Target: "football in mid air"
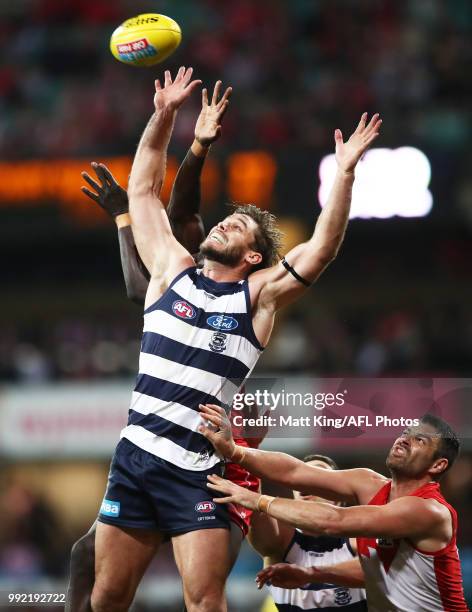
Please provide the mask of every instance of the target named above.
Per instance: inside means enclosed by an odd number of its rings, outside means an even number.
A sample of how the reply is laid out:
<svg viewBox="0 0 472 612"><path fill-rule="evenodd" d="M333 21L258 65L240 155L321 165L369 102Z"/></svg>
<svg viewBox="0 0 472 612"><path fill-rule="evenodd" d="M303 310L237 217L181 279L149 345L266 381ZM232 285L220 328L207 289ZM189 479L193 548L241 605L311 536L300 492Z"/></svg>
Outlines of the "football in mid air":
<svg viewBox="0 0 472 612"><path fill-rule="evenodd" d="M172 19L164 15L152 13L145 13L126 20L112 33L110 41L110 50L114 57L121 62L135 66L151 66L161 62L171 55L179 45L181 40L181 30L178 24Z"/></svg>

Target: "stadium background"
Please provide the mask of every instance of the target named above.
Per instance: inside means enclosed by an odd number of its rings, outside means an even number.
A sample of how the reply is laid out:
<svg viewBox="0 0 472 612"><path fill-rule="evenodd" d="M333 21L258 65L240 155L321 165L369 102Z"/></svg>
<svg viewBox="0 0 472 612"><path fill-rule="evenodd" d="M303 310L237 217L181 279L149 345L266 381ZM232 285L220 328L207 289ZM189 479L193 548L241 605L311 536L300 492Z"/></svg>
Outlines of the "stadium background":
<svg viewBox="0 0 472 612"><path fill-rule="evenodd" d="M18 0L0 3L0 235L2 270L0 334L1 423L0 590L64 589L70 545L92 524L103 490L114 433L124 419L138 353L141 322L140 309L127 301L121 276L116 232L110 220L80 194L80 173L92 160L105 161L125 181L137 140L152 110L152 81L163 69L133 69L113 61L107 47L109 34L122 20L139 12L161 12L175 18L183 30L183 45L164 67L193 64L197 76L210 88L218 77L235 90L220 142L213 148L204 177L203 210L208 225L222 214L222 203L228 199L257 202L279 215L290 242L305 238L319 209L316 194L318 161L332 150L332 129L340 126L346 135L364 109L382 113L382 147L416 146L428 156L432 167L433 210L427 217L416 219L353 220L339 258L305 298L281 315L272 342L256 371L260 375L306 376L405 376L468 377L472 364L472 299L470 280L472 205L471 111L472 5L466 0L321 0L197 1ZM465 451L443 487L460 514L459 540L466 590L472 598L472 523L466 519L472 498L471 413L463 412L461 426ZM179 609L179 589L168 550L152 567L135 609ZM253 578L260 561L245 548L230 581L230 610L255 610L258 604ZM167 194L173 174L191 141L200 99L196 94L179 115L170 149ZM341 466L368 465L382 471L387 442L370 450L332 449ZM307 439L289 451L298 454L314 448Z"/></svg>

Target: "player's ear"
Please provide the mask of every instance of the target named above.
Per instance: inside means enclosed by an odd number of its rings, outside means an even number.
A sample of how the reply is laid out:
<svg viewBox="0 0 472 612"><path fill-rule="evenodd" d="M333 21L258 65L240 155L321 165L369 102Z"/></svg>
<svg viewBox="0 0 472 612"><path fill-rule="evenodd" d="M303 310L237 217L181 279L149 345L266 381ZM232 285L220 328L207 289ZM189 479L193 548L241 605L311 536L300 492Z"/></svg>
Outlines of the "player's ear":
<svg viewBox="0 0 472 612"><path fill-rule="evenodd" d="M447 468L448 464L449 463L447 458L443 457L434 461L429 471L432 475L438 476L444 472Z"/></svg>
<svg viewBox="0 0 472 612"><path fill-rule="evenodd" d="M258 265L262 260L262 254L255 251L248 251L245 256L245 261L252 265L253 266Z"/></svg>

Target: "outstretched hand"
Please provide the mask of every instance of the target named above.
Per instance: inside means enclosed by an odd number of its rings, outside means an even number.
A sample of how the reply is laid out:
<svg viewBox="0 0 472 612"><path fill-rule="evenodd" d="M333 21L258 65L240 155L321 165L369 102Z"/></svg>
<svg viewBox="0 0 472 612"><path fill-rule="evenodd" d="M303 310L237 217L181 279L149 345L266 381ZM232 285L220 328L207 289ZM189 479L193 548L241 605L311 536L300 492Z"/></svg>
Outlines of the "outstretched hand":
<svg viewBox="0 0 472 612"><path fill-rule="evenodd" d="M304 568L294 564L284 563L276 563L265 568L258 573L255 580L259 590L266 584L270 584L276 587L288 589L293 589L302 587L309 582L306 568Z"/></svg>
<svg viewBox="0 0 472 612"><path fill-rule="evenodd" d="M166 70L164 74L164 86L163 88L158 78L155 83L154 105L157 113L164 110L174 111L178 109L191 94L195 88L201 84L201 80L191 80L193 72L193 68L186 68L182 66L178 71L174 81L172 79L170 71Z"/></svg>
<svg viewBox="0 0 472 612"><path fill-rule="evenodd" d="M214 498L215 503L232 503L241 505L252 510L257 510L257 504L261 495L238 485L230 481L213 474L207 477L207 487L224 496Z"/></svg>
<svg viewBox="0 0 472 612"><path fill-rule="evenodd" d="M202 146L207 147L219 138L221 131L221 123L225 113L229 105L229 101L232 91L231 87L227 88L220 100L218 100L220 93L222 83L219 79L215 85L211 101L209 104L208 99L208 93L206 87L202 91L202 109L196 123L195 130L195 138Z"/></svg>
<svg viewBox="0 0 472 612"><path fill-rule="evenodd" d="M209 440L218 452L225 457L231 458L234 453L236 447L231 430L231 424L227 415L224 409L214 404L208 404L204 405L200 404L199 408L203 421L198 430L201 434Z"/></svg>
<svg viewBox="0 0 472 612"><path fill-rule="evenodd" d="M90 190L84 186L81 187L82 192L95 202L111 216L114 217L128 212L129 208L127 191L121 187L107 167L102 163L91 162L91 165L98 179L99 184L85 171L80 174L84 179L95 191Z"/></svg>
<svg viewBox="0 0 472 612"><path fill-rule="evenodd" d="M377 138L382 122L378 113L374 114L367 125L367 113L364 113L355 131L350 137L348 141L344 143L341 130L336 129L334 135L336 147L335 156L339 168L346 172L353 172L355 167L362 156L373 141Z"/></svg>

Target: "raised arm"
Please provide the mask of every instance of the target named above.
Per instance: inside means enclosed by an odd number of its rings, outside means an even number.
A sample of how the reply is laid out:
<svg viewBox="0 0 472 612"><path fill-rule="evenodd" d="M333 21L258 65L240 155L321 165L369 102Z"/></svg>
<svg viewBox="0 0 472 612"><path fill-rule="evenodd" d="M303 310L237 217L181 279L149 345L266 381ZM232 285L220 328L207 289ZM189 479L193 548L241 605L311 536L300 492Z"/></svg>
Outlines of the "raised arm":
<svg viewBox="0 0 472 612"><path fill-rule="evenodd" d="M122 269L128 298L138 304L144 304L145 298L150 276L137 252L131 227L131 220L128 213L129 209L128 196L126 190L121 187L110 171L104 164L92 162L92 168L95 172L98 182L86 172L82 172L82 177L94 191L82 186L82 192L95 202L112 217L118 229L118 236Z"/></svg>
<svg viewBox="0 0 472 612"><path fill-rule="evenodd" d="M220 136L222 119L229 103L232 89L228 87L220 100L221 81L217 81L210 104L205 89L202 93L202 108L195 127L195 139L180 167L174 182L169 205L167 210L172 230L178 241L191 253L196 253L204 237L204 229L200 214L200 179L205 159L210 147ZM82 172L82 176L93 190L82 186L82 192L95 202L113 218L118 228L121 262L128 298L139 304L144 304L146 292L149 284L150 276L137 251L131 226L127 191L121 187L105 164L93 162L92 167L95 172L98 182L86 172Z"/></svg>
<svg viewBox="0 0 472 612"><path fill-rule="evenodd" d="M388 481L382 475L367 469L338 470L334 471L315 467L307 464L287 454L278 452L271 452L237 446L234 441L231 430L231 424L225 412L221 407L214 405L200 405L200 411L203 419L211 424L214 428L202 423L199 430L213 445L218 452L232 461L240 464L254 475L272 480L289 488L317 495L321 497L335 501L344 501L352 503L365 503Z"/></svg>
<svg viewBox="0 0 472 612"><path fill-rule="evenodd" d="M221 81L217 81L210 104L206 88L202 90L202 108L195 126L195 139L181 165L175 179L167 211L174 234L179 241L192 253L196 253L205 236L204 228L200 213L200 189L201 175L205 160L212 143L218 139L221 133L221 123L228 106L232 88L227 88L220 100Z"/></svg>
<svg viewBox="0 0 472 612"><path fill-rule="evenodd" d="M151 280L146 299L152 302L159 297L171 281L180 271L193 264L193 259L186 249L177 241L172 232L165 208L159 196L165 174L167 149L178 109L200 83L197 79L191 82L192 70L181 67L173 83L170 73L166 70L164 87L156 80L154 101L155 111L146 128L137 149L130 176L128 192L133 233L140 257L151 274Z"/></svg>
<svg viewBox="0 0 472 612"><path fill-rule="evenodd" d="M285 257L286 264L296 272L291 274L282 262L270 268L256 272L250 276L251 294L258 294L258 304L265 308L277 309L289 303L301 295L309 284L313 283L336 256L343 240L349 216L355 167L366 150L378 135L381 124L378 114L375 114L367 125L367 113L364 113L355 131L345 144L340 129L335 130L336 159L338 167L333 186L328 201L319 216L312 236L307 242L297 245Z"/></svg>

